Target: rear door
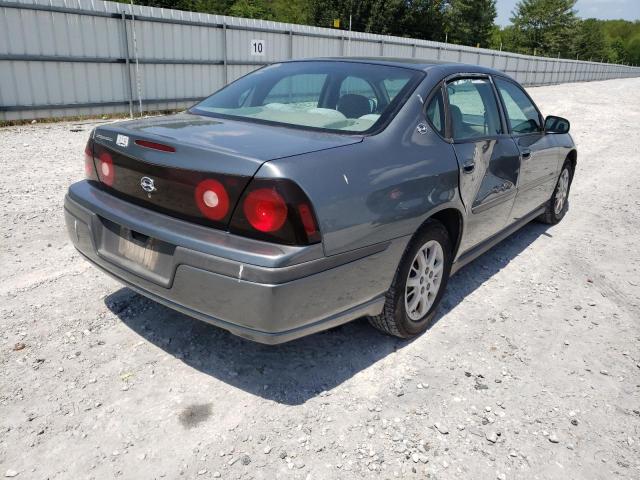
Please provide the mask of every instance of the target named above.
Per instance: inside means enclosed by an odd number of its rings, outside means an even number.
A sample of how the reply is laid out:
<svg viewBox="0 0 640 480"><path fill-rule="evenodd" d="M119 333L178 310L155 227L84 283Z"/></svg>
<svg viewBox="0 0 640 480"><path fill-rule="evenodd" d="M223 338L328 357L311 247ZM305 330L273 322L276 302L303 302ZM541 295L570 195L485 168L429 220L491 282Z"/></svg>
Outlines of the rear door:
<svg viewBox="0 0 640 480"><path fill-rule="evenodd" d="M523 89L513 81L500 77L494 77L494 81L503 105L508 128L518 148L521 158L521 168L518 186L518 190L510 220L517 221L537 208L550 198L558 173L558 154L553 135L544 135L542 116L533 102Z"/></svg>
<svg viewBox="0 0 640 480"><path fill-rule="evenodd" d="M453 139L453 145L459 166L460 174L460 194L468 216L460 247L462 253L494 235L506 226L515 198L520 164L519 151L511 137L507 134L491 79L485 75L471 75L452 78L445 83L445 92L447 100L448 125L448 136Z"/></svg>

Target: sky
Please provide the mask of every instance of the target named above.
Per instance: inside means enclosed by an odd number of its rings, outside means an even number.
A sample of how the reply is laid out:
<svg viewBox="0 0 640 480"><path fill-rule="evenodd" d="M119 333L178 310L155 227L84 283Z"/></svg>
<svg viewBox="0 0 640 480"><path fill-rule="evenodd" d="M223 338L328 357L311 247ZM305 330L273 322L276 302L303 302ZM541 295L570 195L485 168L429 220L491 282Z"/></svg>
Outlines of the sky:
<svg viewBox="0 0 640 480"><path fill-rule="evenodd" d="M640 0L578 0L575 7L579 17L586 18L613 19L640 20ZM496 1L498 15L496 20L499 25L504 26L510 23L511 12L514 10L518 0L498 0Z"/></svg>

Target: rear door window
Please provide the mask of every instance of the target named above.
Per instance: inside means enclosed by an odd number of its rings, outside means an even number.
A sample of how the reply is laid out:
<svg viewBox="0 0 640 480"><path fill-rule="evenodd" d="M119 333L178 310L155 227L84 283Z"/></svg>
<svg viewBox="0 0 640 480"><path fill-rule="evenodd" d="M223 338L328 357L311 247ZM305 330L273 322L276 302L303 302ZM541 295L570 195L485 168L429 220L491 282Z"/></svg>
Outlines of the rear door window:
<svg viewBox="0 0 640 480"><path fill-rule="evenodd" d="M437 93L431 98L426 110L426 116L434 129L443 136L445 135L445 124L444 115L442 90L439 88Z"/></svg>
<svg viewBox="0 0 640 480"><path fill-rule="evenodd" d="M490 81L484 78L466 78L451 81L447 85L448 108L451 120L452 136L456 141L495 136L503 133L496 99Z"/></svg>
<svg viewBox="0 0 640 480"><path fill-rule="evenodd" d="M508 122L512 132L518 134L532 133L541 131L540 118L539 112L523 90L518 86L512 82L496 78L495 83L503 102Z"/></svg>

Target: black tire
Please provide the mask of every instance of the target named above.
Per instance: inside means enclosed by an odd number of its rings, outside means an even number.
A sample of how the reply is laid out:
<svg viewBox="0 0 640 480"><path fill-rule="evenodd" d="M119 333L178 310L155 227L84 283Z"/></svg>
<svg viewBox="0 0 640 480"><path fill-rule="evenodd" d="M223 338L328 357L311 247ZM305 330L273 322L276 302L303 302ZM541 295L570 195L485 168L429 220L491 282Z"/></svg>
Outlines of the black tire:
<svg viewBox="0 0 640 480"><path fill-rule="evenodd" d="M573 177L573 170L572 165L569 161L565 161L552 195L546 205L545 212L537 218L538 220L549 225L554 225L560 222L566 214L568 210L570 189ZM567 172L568 178L568 184L566 187L566 194L565 199L560 210L556 212L556 205L557 197L561 190L561 182L565 171Z"/></svg>
<svg viewBox="0 0 640 480"><path fill-rule="evenodd" d="M452 245L446 228L439 222L435 220L428 220L415 235L408 245L397 269L391 286L386 294L386 299L382 314L368 318L372 326L387 334L402 338L410 338L421 334L431 326L446 287L451 270L452 258ZM406 312L405 299L406 284L411 267L418 252L422 247L432 240L437 241L442 248L443 258L442 278L435 298L427 312L419 320L412 320Z"/></svg>

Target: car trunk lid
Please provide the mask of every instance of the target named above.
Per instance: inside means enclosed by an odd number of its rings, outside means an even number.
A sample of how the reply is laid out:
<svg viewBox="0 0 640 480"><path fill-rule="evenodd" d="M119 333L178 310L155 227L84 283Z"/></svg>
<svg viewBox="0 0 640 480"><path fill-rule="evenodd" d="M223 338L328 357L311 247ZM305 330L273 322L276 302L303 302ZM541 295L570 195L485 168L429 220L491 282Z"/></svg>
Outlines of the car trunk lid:
<svg viewBox="0 0 640 480"><path fill-rule="evenodd" d="M115 195L148 208L193 222L221 228L227 227L234 208L243 191L260 166L267 161L360 142L362 137L286 128L253 123L212 118L184 113L170 116L115 123L96 128L93 149L94 162L100 183ZM222 209L213 210L207 206L226 202ZM209 194L209 202L201 196L208 190L216 195Z"/></svg>

